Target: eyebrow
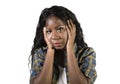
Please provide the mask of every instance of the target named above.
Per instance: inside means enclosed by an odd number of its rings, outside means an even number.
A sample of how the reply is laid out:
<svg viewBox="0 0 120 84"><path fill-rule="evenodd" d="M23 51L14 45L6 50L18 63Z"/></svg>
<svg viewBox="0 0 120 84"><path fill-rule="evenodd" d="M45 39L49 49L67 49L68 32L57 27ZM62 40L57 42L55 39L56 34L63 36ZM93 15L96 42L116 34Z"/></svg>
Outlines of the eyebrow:
<svg viewBox="0 0 120 84"><path fill-rule="evenodd" d="M63 25L62 26L58 26L54 28L65 27L64 25Z"/></svg>
<svg viewBox="0 0 120 84"><path fill-rule="evenodd" d="M60 27L66 27L63 25L59 26L56 26L55 29L59 28ZM46 26L46 29L50 29L52 28L47 28Z"/></svg>

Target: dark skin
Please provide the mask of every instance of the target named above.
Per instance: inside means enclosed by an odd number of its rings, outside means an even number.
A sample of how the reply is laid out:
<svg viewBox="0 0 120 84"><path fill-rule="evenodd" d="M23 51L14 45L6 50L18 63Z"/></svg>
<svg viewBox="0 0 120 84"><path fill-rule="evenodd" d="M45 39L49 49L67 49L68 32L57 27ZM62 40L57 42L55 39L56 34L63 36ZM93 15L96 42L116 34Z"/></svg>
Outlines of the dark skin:
<svg viewBox="0 0 120 84"><path fill-rule="evenodd" d="M66 31L65 25L64 24L61 20L57 18L52 16L53 17L49 17L46 22L46 32L47 30L46 35L47 37L51 45L51 46L55 48L55 62L62 67L65 67L65 63L64 62L66 54L66 52L65 54L66 48L65 47L67 42L68 36L67 32Z"/></svg>
<svg viewBox="0 0 120 84"><path fill-rule="evenodd" d="M65 66L64 60L66 56L68 68L68 73L70 80L70 84L90 84L90 80L84 76L82 72L80 70L77 63L75 55L73 48L74 48L74 42L76 34L76 28L74 24L73 24L71 20L69 20L67 21L68 25L65 25L61 20L54 16L52 16L48 18L46 22L46 28L45 26L43 30L44 36L44 38L48 47L48 48L44 64L41 72L33 79L31 79L31 84L48 84L52 83L52 75L53 67L52 69L54 61L57 61L57 64L63 67ZM53 48L54 46L54 50Z"/></svg>

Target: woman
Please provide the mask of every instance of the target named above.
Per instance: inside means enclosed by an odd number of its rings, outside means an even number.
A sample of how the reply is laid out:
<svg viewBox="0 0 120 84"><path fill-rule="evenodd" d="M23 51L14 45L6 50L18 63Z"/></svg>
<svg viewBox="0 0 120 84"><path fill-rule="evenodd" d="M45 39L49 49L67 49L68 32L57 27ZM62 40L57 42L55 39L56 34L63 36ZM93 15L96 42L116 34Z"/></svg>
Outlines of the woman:
<svg viewBox="0 0 120 84"><path fill-rule="evenodd" d="M31 51L32 58L31 61L32 61L31 66L31 71L30 84L93 84L97 76L95 68L96 63L95 56L95 52L90 46L89 48L85 42L84 42L82 30L80 26L80 24L76 18L76 16L69 10L68 9L61 6L52 6L52 7L44 9L41 14L39 20L37 27L36 34L33 47Z"/></svg>

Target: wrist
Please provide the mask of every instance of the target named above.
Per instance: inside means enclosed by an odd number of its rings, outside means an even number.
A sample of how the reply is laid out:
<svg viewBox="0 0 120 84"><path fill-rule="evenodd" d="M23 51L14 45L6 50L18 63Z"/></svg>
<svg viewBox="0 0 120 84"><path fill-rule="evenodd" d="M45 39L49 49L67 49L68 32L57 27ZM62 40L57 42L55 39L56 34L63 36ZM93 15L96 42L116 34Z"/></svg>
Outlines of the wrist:
<svg viewBox="0 0 120 84"><path fill-rule="evenodd" d="M67 53L71 53L75 51L74 50L73 47L68 47L67 49Z"/></svg>
<svg viewBox="0 0 120 84"><path fill-rule="evenodd" d="M48 51L53 52L56 50L52 47L48 47Z"/></svg>
<svg viewBox="0 0 120 84"><path fill-rule="evenodd" d="M74 47L71 45L72 46L67 46L67 50L73 50Z"/></svg>

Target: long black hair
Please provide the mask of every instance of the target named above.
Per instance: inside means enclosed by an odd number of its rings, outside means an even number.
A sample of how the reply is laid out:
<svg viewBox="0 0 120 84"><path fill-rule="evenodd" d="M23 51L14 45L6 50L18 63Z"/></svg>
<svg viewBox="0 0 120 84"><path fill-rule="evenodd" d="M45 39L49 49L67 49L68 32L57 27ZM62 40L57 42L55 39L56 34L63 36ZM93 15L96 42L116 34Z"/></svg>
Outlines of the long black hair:
<svg viewBox="0 0 120 84"><path fill-rule="evenodd" d="M47 46L45 40L44 41L43 31L43 27L45 26L47 18L52 15L55 16L61 20L66 24L67 24L67 20L71 19L74 24L75 24L76 28L76 33L75 42L77 45L78 46L81 48L86 47L87 45L84 41L82 30L82 29L79 22L78 21L74 13L73 13L69 10L66 8L62 6L53 6L49 8L46 8L42 11L40 16L39 19L36 31L36 34L34 40L34 42L31 52L32 57L34 55L34 51L39 48L44 46L45 47Z"/></svg>

